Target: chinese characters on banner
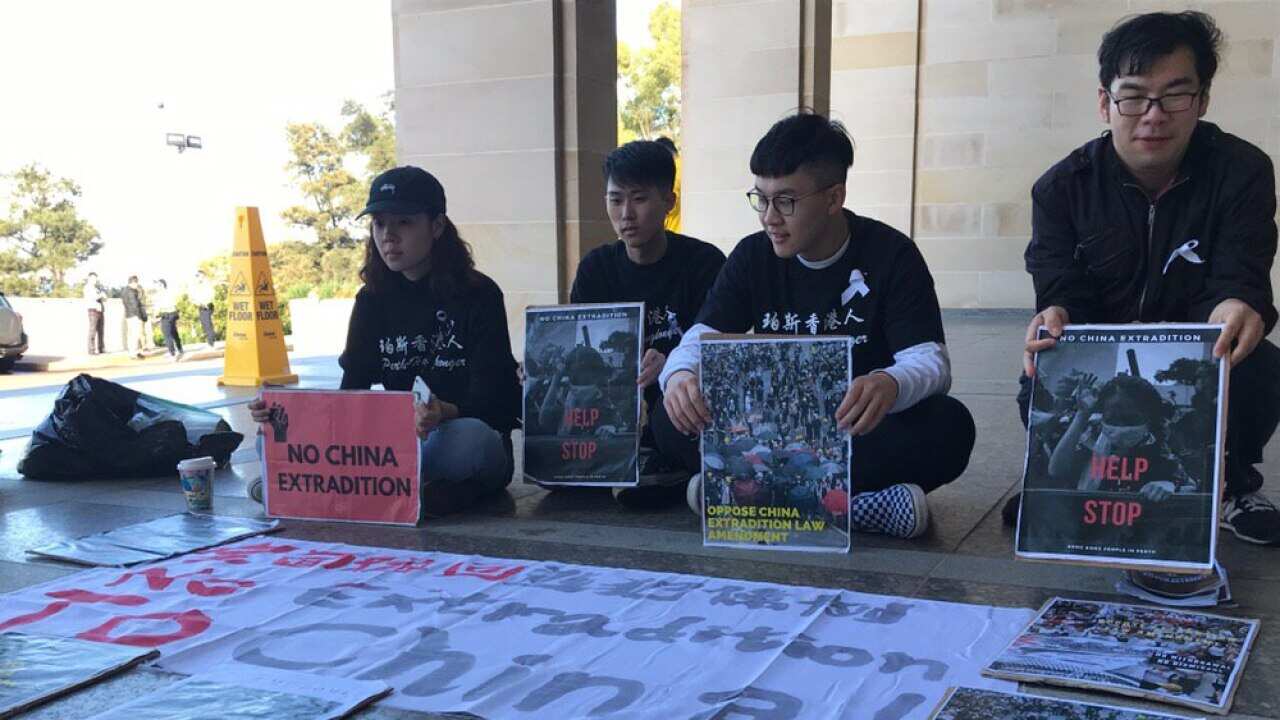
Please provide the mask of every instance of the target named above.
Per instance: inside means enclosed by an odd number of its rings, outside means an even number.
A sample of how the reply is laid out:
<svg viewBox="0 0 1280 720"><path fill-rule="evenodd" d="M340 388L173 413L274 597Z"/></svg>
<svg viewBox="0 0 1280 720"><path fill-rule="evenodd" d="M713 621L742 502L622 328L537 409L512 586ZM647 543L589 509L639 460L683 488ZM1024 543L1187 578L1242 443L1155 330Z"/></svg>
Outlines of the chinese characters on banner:
<svg viewBox="0 0 1280 720"><path fill-rule="evenodd" d="M13 593L0 600L0 628L159 649L161 668L187 674L218 666L251 675L263 668L386 683L396 689L384 704L421 712L466 711L484 717L701 718L736 710L780 718L875 717L884 720L923 720L951 685L1013 690L1014 684L981 677L980 670L1032 616L1032 612L685 575L256 538L135 570L98 569Z"/></svg>

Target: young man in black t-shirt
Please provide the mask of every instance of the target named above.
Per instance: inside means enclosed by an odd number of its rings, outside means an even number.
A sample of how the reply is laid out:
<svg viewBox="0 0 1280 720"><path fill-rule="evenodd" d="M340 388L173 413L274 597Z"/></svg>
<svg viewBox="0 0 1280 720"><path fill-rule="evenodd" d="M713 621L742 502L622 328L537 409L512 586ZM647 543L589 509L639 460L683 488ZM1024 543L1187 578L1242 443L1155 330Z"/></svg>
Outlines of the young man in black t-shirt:
<svg viewBox="0 0 1280 720"><path fill-rule="evenodd" d="M650 417L663 400L656 380L668 357L695 319L726 257L714 245L664 229L664 221L676 200L673 191L675 165L670 151L655 141L633 141L618 148L608 155L603 167L606 183L606 206L618 240L595 249L580 261L569 299L574 303L645 302L643 353L637 383L643 390ZM664 458L652 451L652 435L646 426L642 438L642 486L620 489L616 496L621 504L634 507L658 507L680 502L689 473L679 470L678 458Z"/></svg>
<svg viewBox="0 0 1280 720"><path fill-rule="evenodd" d="M699 390L699 336L709 332L849 335L853 339L852 362L855 377L831 421L852 436L853 529L914 538L928 528L926 493L958 477L967 465L976 435L972 417L961 403L945 394L950 386L950 365L933 281L921 253L908 238L883 223L844 210L846 176L853 159L852 145L842 125L815 114L801 114L779 121L757 144L750 162L756 185L747 195L765 230L743 239L728 258L696 321L668 360L660 377L665 403L654 419L655 437L664 454L681 457L687 469L699 469L698 433L712 418ZM691 482L689 503L698 511L697 496Z"/></svg>

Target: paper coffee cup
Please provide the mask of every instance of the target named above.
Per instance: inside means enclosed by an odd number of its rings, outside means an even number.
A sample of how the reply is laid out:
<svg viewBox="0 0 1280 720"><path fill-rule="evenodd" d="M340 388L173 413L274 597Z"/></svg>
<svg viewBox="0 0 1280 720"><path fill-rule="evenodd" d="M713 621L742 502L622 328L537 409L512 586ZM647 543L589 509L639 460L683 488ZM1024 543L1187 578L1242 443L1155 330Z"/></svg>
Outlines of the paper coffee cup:
<svg viewBox="0 0 1280 720"><path fill-rule="evenodd" d="M188 511L195 512L209 512L212 508L212 482L216 464L212 457L207 456L180 461L177 466L181 484L186 498Z"/></svg>

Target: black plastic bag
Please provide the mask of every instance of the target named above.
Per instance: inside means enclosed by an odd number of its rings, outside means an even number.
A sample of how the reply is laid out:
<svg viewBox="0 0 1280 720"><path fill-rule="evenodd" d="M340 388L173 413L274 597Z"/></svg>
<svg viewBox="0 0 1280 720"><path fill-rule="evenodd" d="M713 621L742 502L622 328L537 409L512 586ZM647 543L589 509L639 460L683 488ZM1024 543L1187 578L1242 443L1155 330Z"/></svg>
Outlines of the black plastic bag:
<svg viewBox="0 0 1280 720"><path fill-rule="evenodd" d="M194 457L212 456L219 466L224 466L244 436L232 431L225 421L212 412L163 400L93 376L81 374L66 385L55 402L53 411L34 432L25 455L18 465L19 472L29 478L45 480L74 480L102 477L151 477L175 474L178 461Z"/></svg>

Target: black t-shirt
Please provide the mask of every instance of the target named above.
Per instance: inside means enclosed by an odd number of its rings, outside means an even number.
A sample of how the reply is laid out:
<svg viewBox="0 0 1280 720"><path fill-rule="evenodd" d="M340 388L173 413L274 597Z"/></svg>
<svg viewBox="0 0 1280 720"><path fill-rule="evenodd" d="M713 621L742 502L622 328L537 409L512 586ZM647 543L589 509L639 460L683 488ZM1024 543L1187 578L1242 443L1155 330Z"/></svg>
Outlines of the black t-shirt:
<svg viewBox="0 0 1280 720"><path fill-rule="evenodd" d="M804 266L797 257L780 259L764 231L745 237L731 253L696 321L721 332L802 335L847 335L853 338L853 373L856 377L894 364L893 354L915 345L930 342L945 343L939 305L931 275L919 250L905 235L881 222L843 211L852 235L845 253L831 266L816 270Z"/></svg>
<svg viewBox="0 0 1280 720"><path fill-rule="evenodd" d="M388 390L410 391L416 376L422 377L435 396L458 406L461 417L476 417L504 434L516 426L520 411L520 390L510 343L502 291L491 279L477 272L475 282L450 298L439 298L430 289L427 277L413 283L396 273L386 287L374 292L367 285L358 292L351 315L346 346L338 362L344 370L341 389L366 389L379 382Z"/></svg>
<svg viewBox="0 0 1280 720"><path fill-rule="evenodd" d="M627 257L625 244L621 240L597 248L584 257L578 267L569 300L575 303L645 302L644 348L655 348L666 356L678 345L684 333L692 326L725 259L724 254L715 246L688 236L667 232L668 249L661 259L650 265L637 265Z"/></svg>

